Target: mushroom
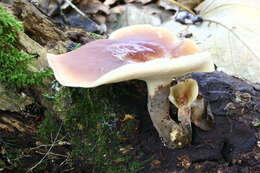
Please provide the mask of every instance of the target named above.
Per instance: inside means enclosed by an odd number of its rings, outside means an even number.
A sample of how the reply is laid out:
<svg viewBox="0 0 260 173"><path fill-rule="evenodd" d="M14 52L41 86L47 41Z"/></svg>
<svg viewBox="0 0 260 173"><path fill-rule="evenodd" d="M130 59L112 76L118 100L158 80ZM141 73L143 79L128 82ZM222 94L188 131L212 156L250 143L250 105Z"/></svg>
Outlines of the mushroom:
<svg viewBox="0 0 260 173"><path fill-rule="evenodd" d="M185 142L187 134L184 128L170 118L169 111L169 102L168 98L170 89L170 84L173 78L181 76L191 72L208 72L214 70L214 66L209 54L206 52L199 52L198 48L193 41L187 39L181 41L177 39L175 35L171 32L165 29L148 25L136 25L119 29L111 34L108 39L97 40L89 43L73 51L60 55L53 55L49 54L47 58L50 66L53 70L56 78L62 85L74 87L84 87L88 88L95 87L105 84L135 79L145 80L148 90L148 107L151 119L159 135L165 144L170 148L181 147L177 144L180 142L184 145L188 143ZM174 130L176 134L174 140L169 136Z"/></svg>
<svg viewBox="0 0 260 173"><path fill-rule="evenodd" d="M199 92L199 88L197 83L196 80L192 79L187 79L185 80L180 82L176 85L170 88L170 92L169 99L171 103L175 105L178 109L178 119L181 123L181 124L190 136L186 136L188 137L187 141L191 141L192 128L191 127L191 121L196 126L205 131L210 130L213 124L213 119L214 119L209 106L203 97ZM174 138L175 133L171 133L171 137Z"/></svg>
<svg viewBox="0 0 260 173"><path fill-rule="evenodd" d="M187 79L170 88L170 92L169 99L178 109L178 120L181 122L181 126L186 130L186 134L189 134L186 139L189 143L191 140L191 133L192 135L191 128L191 107L192 103L196 100L197 97L199 92L198 85L196 81L192 79ZM171 138L175 139L176 132L172 132L171 134ZM182 143L177 144L182 146Z"/></svg>
<svg viewBox="0 0 260 173"><path fill-rule="evenodd" d="M199 93L195 101L192 103L191 108L191 122L196 126L203 130L207 131L211 129L213 125L214 119L214 117L211 111L210 106L203 97L200 93Z"/></svg>
<svg viewBox="0 0 260 173"><path fill-rule="evenodd" d="M180 82L176 85L170 88L170 92L169 99L171 103L175 105L178 109L178 119L181 123L181 126L188 132L186 133L191 135L187 137L187 141L191 141L192 128L191 127L191 121L196 126L205 131L210 130L213 124L213 120L214 118L212 114L209 106L203 97L199 92L199 88L197 83L196 80L192 79L187 79L185 80ZM171 133L171 138L175 138L175 133Z"/></svg>

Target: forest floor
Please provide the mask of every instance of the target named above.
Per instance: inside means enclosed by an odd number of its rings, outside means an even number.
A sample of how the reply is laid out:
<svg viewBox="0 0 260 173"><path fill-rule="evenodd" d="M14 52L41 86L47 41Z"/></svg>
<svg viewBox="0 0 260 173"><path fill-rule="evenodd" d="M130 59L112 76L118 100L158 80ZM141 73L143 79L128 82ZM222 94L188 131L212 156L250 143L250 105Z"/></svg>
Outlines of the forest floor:
<svg viewBox="0 0 260 173"><path fill-rule="evenodd" d="M169 149L163 145L149 117L147 109L147 96L145 83L138 81L133 81L110 85L96 89L85 90L75 89L63 89L62 93L54 94L41 88L33 87L20 89L26 94L34 98L34 102L21 111L12 112L7 110L0 111L0 172L43 172L47 173L70 172L77 173L84 172L109 173L126 172L132 173L136 172L145 173L260 173L260 86L228 75L222 72L217 71L212 73L194 73L190 76L198 81L201 93L210 106L214 119L214 127L208 131L203 131L194 126L192 128L193 133L192 144L182 149ZM72 47L82 44L101 37L105 37L114 26L105 29L103 24L109 21L114 21L123 6L127 4L119 2L115 5L112 1L105 1L112 3L111 8L106 8L102 1L95 0L93 4L88 4L77 0L78 5L93 6L88 13L92 18L82 22L75 12L66 19L72 18L80 23L70 23L70 29L64 20L59 24L55 23L61 20L62 14L49 10L55 8L57 4L42 5L41 12L24 1L16 1L15 5L7 5L18 19L24 22L25 32L35 42L53 52L63 53ZM36 22L42 22L45 30L52 28L47 34L32 24ZM55 112L53 106L57 104L56 96L59 101L58 106L63 106L64 111ZM172 117L176 119L176 108L171 108ZM104 17L113 8L116 12L108 17ZM101 109L101 113L84 109L93 109ZM79 24L86 28L82 30L75 27ZM91 98L88 103L81 104L82 100L88 99ZM96 95L101 90L101 97ZM74 11L65 9L63 12ZM99 33L92 35L88 32ZM88 122L92 116L91 121L92 125ZM98 107L100 103L102 108ZM46 12L49 16L45 16Z"/></svg>

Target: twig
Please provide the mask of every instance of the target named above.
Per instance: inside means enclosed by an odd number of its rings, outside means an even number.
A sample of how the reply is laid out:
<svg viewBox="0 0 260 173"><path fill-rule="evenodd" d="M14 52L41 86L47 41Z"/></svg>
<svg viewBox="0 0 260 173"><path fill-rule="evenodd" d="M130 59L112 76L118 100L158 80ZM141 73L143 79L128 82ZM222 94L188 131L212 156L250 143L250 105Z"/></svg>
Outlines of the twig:
<svg viewBox="0 0 260 173"><path fill-rule="evenodd" d="M75 5L69 0L65 0L66 4L67 3L81 15L86 18L92 22L96 24L93 20L88 17L87 16L84 12L83 12Z"/></svg>
<svg viewBox="0 0 260 173"><path fill-rule="evenodd" d="M30 148L30 150L34 150L38 149L42 147L48 147L52 146L53 145L53 148L54 147L58 146L71 145L71 143L65 141L57 140L54 144L54 146L53 144L48 144L36 146L37 147Z"/></svg>
<svg viewBox="0 0 260 173"><path fill-rule="evenodd" d="M62 166L69 160L70 156L68 154L65 160L61 162L59 166L61 167Z"/></svg>
<svg viewBox="0 0 260 173"><path fill-rule="evenodd" d="M66 2L67 3L81 15L85 17L86 17L86 14L83 12L69 0L65 0Z"/></svg>
<svg viewBox="0 0 260 173"><path fill-rule="evenodd" d="M74 170L74 168L70 168L62 171L65 172L72 172L70 171Z"/></svg>
<svg viewBox="0 0 260 173"><path fill-rule="evenodd" d="M64 157L67 158L67 155L58 154L58 153L49 152L48 154L51 155L60 157ZM43 155L47 154L46 153L40 152L41 151L36 151L36 153Z"/></svg>
<svg viewBox="0 0 260 173"><path fill-rule="evenodd" d="M60 133L63 123L62 122L57 133L53 142L51 146L47 152L46 154L45 152L45 154L39 162L29 169L26 173L32 172L33 170L34 169L43 162L43 161L49 154L51 150L54 146L57 139Z"/></svg>

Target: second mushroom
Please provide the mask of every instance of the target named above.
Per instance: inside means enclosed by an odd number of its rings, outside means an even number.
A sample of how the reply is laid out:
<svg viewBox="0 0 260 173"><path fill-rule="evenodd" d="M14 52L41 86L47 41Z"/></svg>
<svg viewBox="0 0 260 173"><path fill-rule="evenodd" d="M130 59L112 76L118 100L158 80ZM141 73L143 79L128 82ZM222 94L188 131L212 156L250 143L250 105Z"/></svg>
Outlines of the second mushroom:
<svg viewBox="0 0 260 173"><path fill-rule="evenodd" d="M97 40L89 43L73 51L60 55L55 55L49 54L48 59L49 65L53 70L56 78L63 86L93 88L105 84L112 83L134 79L139 79L146 82L148 90L148 108L152 122L160 137L166 145L171 148L182 147L190 142L190 126L183 126L182 123L179 124L170 118L169 110L170 104L168 97L170 93L170 84L175 77L179 77L191 72L209 72L214 70L214 66L209 54L206 52L200 52L196 44L192 41L188 39L182 40L178 40L172 32L162 28L148 25L136 25L120 29L112 33L108 39Z"/></svg>

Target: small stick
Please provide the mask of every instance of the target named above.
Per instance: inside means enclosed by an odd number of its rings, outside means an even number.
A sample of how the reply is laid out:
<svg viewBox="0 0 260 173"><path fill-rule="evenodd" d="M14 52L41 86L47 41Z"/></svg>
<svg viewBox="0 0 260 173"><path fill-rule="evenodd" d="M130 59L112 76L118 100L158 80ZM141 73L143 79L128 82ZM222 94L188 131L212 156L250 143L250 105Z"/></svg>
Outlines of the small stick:
<svg viewBox="0 0 260 173"><path fill-rule="evenodd" d="M46 154L45 152L45 154L39 162L29 169L26 173L32 172L33 170L34 169L43 162L43 160L47 157L54 146L59 135L61 130L62 126L63 123L62 122L57 133L53 142L51 146L47 152Z"/></svg>
<svg viewBox="0 0 260 173"><path fill-rule="evenodd" d="M86 17L86 14L83 12L69 0L65 0L66 2L67 3L81 15L85 17Z"/></svg>

